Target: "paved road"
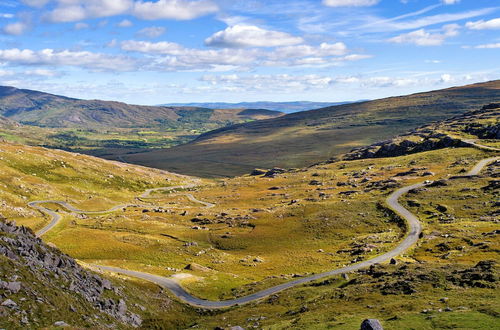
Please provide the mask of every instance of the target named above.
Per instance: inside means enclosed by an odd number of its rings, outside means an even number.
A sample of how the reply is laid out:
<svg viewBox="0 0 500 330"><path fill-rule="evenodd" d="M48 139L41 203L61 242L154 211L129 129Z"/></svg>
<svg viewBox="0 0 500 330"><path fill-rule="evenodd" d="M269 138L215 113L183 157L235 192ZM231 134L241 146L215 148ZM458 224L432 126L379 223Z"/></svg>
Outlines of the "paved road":
<svg viewBox="0 0 500 330"><path fill-rule="evenodd" d="M44 200L40 201L35 201L28 203L28 206L37 209L43 213L47 214L52 217L50 223L35 234L40 237L41 237L56 226L62 218L59 214L40 205L45 204L56 204L74 213L81 214L100 214L114 212L129 207L140 207L147 208L151 207L150 205L132 204L124 204L115 206L107 210L95 211L86 211L77 208L65 201L51 200ZM190 184L188 185L154 188L146 190L140 197L144 199L149 198L155 198L150 196L151 193L157 191L171 191L181 189L188 189L196 186L196 184ZM215 204L199 200L191 194L183 194L191 201L198 203L203 204L205 208L211 208L215 206Z"/></svg>
<svg viewBox="0 0 500 330"><path fill-rule="evenodd" d="M91 267L104 271L108 271L142 279L148 281L152 282L171 291L174 295L184 302L193 306L211 309L223 308L240 305L259 300L289 288L295 287L306 283L324 278L351 272L379 263L387 261L403 253L416 243L422 230L421 224L416 216L399 204L398 200L401 196L414 189L426 186L426 182L415 184L401 188L392 193L387 199L387 204L400 216L406 220L408 227L408 233L402 242L392 250L384 254L363 262L306 277L301 278L285 283L236 299L220 301L214 301L204 300L193 296L172 279L147 273L106 266L96 265L90 264ZM53 219L50 225L40 231L42 235L53 227L61 217L58 214L50 210L39 206L38 203L44 203L44 201L29 203L34 207L52 216ZM472 176L476 175L489 163L493 161L500 160L500 157L491 157L478 162L465 176ZM479 145L475 143L473 144L479 148L485 147L486 150L491 150L500 151L500 149ZM70 205L64 202L59 204L65 207ZM205 203L206 207L210 207L211 203ZM151 190L145 197L149 197Z"/></svg>

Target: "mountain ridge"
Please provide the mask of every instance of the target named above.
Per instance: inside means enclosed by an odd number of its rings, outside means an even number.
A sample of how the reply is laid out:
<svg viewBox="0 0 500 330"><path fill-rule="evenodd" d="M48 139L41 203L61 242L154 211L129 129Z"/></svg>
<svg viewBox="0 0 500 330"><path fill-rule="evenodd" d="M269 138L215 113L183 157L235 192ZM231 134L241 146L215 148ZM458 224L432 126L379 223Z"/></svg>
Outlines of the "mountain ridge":
<svg viewBox="0 0 500 330"><path fill-rule="evenodd" d="M465 112L500 99L500 80L408 95L336 106L289 114L277 118L238 124L221 128L202 134L192 142L168 149L161 149L149 152L126 155L124 157L128 162L175 171L185 174L209 176L230 176L248 173L255 167L270 168L275 166L284 167L302 167L347 152L353 148L388 139L410 129Z"/></svg>

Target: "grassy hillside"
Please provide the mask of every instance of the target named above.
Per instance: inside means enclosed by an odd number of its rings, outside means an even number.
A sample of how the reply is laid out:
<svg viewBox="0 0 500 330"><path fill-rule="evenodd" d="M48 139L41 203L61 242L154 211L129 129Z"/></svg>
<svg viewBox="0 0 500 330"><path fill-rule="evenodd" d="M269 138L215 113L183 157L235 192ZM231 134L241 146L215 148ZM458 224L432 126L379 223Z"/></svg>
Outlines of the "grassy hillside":
<svg viewBox="0 0 500 330"><path fill-rule="evenodd" d="M0 86L0 138L9 141L86 153L99 156L104 155L111 156L157 148L167 148L193 140L202 133L232 124L282 116L281 112L257 109L211 109L195 107L153 107L133 105L117 102L94 100L82 100L33 91Z"/></svg>
<svg viewBox="0 0 500 330"><path fill-rule="evenodd" d="M35 91L2 86L0 90L0 115L25 124L50 127L104 128L150 128L154 127L194 129L202 130L211 129L232 123L265 118L272 118L282 115L276 111L270 111L255 114L245 113L243 109L237 109L220 111L212 109L193 107L183 107L149 106L131 105L119 102L95 100L83 100L71 98ZM212 125L205 128L204 125Z"/></svg>
<svg viewBox="0 0 500 330"><path fill-rule="evenodd" d="M284 167L301 167L342 154L353 148L366 145L395 136L416 127L475 109L500 99L500 81L490 82L411 95L337 106L286 115L278 118L235 125L223 128L203 134L193 142L173 148L123 156L127 161L182 173L212 177L237 175L248 173L255 167L270 168L275 166Z"/></svg>

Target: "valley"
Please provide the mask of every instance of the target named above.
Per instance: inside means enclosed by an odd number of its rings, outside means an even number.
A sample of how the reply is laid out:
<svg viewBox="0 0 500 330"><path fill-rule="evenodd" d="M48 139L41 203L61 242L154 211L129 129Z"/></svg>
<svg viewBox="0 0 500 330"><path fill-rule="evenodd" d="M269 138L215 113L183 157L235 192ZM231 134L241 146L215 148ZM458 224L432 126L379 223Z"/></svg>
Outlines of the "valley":
<svg viewBox="0 0 500 330"><path fill-rule="evenodd" d="M34 229L47 242L74 258L83 266L127 287L131 299L146 302L149 314L134 309L143 319L143 326L188 327L196 323L208 328L224 324L252 324L272 328L309 328L318 323L348 329L360 323L360 316L384 318L387 329L405 327L416 322L422 326L445 327L459 317L486 325L495 323L494 302L488 299L496 288L497 270L489 260L497 259L496 214L493 207L498 163L495 159L497 140L492 134L498 126L498 106L493 104L410 132L366 149L356 149L343 160L329 160L301 169L273 169L238 177L212 180L195 178L119 162L112 162L80 154L4 142L1 148L2 190L0 212L3 217ZM210 313L204 309L214 306L210 301L223 301L222 305L230 306L232 299L244 305ZM164 296L174 314L165 317L152 296ZM430 131L459 139L460 144L441 145L442 135L425 136ZM372 150L392 150L396 153L374 158ZM174 290L180 301L169 291L162 291L150 281ZM360 301L377 302L377 307L364 308ZM442 304L449 310L441 313L434 304ZM469 194L467 207L462 206L463 194ZM204 307L182 307L185 299L192 304ZM483 277L471 277L480 269ZM448 297L445 303L437 302L443 296ZM457 296L465 289L467 298ZM410 216L417 221L406 224ZM391 208L405 218L392 214ZM359 311L359 316L353 317L352 311ZM403 141L418 141L414 145Z"/></svg>

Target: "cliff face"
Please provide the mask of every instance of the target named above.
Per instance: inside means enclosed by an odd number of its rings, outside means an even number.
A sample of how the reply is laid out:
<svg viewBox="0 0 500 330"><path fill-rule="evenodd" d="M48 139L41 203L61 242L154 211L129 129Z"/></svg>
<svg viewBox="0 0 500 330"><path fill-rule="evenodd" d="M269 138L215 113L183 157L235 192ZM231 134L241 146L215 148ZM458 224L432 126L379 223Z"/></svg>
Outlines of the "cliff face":
<svg viewBox="0 0 500 330"><path fill-rule="evenodd" d="M110 281L84 269L70 257L64 254L57 249L49 246L35 236L31 230L24 227L18 227L13 223L0 221L0 327L12 328L41 327L68 324L74 326L94 327L111 326L120 328L139 327L142 321L138 315L128 311L127 303L121 288L113 285Z"/></svg>

